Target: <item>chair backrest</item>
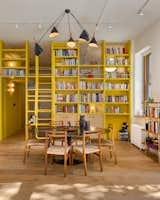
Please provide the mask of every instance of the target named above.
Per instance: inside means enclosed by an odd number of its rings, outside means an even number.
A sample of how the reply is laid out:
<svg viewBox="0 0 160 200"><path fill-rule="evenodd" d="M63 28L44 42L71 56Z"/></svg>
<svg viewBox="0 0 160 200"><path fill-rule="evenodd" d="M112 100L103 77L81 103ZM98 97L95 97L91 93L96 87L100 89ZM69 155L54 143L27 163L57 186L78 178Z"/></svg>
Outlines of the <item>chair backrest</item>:
<svg viewBox="0 0 160 200"><path fill-rule="evenodd" d="M106 139L109 140L114 144L115 143L114 134L114 128L113 124L108 124L108 126L105 133Z"/></svg>
<svg viewBox="0 0 160 200"><path fill-rule="evenodd" d="M100 151L101 147L101 141L102 133L103 133L102 129L97 129L99 130L91 131L84 131L83 133L82 140L83 150L85 153L85 147L86 143L93 144L93 145L98 147Z"/></svg>
<svg viewBox="0 0 160 200"><path fill-rule="evenodd" d="M54 145L54 140L55 140L57 139L62 141L63 143L64 148L68 147L67 146L67 132L65 131L60 131L54 130L50 131L46 131L45 138L46 136L45 145L47 149L50 143L53 145Z"/></svg>

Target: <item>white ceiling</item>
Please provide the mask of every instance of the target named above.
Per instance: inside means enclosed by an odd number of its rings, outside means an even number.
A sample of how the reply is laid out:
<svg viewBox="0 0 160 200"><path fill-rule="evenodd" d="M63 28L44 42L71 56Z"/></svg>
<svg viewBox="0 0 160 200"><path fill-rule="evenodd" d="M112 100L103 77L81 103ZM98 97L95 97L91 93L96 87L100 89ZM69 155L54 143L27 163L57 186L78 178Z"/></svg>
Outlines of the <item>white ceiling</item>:
<svg viewBox="0 0 160 200"><path fill-rule="evenodd" d="M18 45L25 41L25 39L29 39L32 43L34 37L38 40L41 35L48 27L55 18L63 12L65 8L69 8L73 13L79 20L90 34L93 34L97 20L103 7L106 0L38 0L4 0L6 1L0 0L0 39L4 40L7 44L12 45ZM160 14L159 10L160 6L160 0L151 0L147 5L144 10L145 16L140 16L136 14L138 10L143 4L146 0L108 0L108 2L100 25L96 33L97 40L120 41L134 38L150 25L156 22L160 18ZM68 37L67 32L66 17L59 27L61 34L57 40L67 40ZM76 23L72 22L71 27L73 34L74 38L77 38L81 30L79 28ZM46 48L48 43L46 42L50 40L47 34L42 43ZM113 25L112 31L108 31L108 25ZM42 23L42 29L38 28L38 23ZM19 28L17 30L15 24L18 24Z"/></svg>

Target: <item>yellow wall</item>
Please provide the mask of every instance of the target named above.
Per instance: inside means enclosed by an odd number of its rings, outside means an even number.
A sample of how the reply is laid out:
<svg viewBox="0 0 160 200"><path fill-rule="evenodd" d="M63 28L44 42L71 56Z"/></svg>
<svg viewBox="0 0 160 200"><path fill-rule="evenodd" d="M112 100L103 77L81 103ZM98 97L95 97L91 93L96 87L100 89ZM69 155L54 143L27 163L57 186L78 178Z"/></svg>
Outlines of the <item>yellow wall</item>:
<svg viewBox="0 0 160 200"><path fill-rule="evenodd" d="M2 79L0 76L0 140L2 140L2 135L3 127L2 124L3 126L2 119Z"/></svg>
<svg viewBox="0 0 160 200"><path fill-rule="evenodd" d="M24 91L24 84L20 83L15 83L15 92L11 95L5 90L7 90L7 86L8 80L3 80L3 92L2 90L3 96L3 104L2 102L3 110L3 117L2 115L3 127L2 138L4 138L8 136L13 134L19 130L24 128L24 107L24 98L25 100Z"/></svg>

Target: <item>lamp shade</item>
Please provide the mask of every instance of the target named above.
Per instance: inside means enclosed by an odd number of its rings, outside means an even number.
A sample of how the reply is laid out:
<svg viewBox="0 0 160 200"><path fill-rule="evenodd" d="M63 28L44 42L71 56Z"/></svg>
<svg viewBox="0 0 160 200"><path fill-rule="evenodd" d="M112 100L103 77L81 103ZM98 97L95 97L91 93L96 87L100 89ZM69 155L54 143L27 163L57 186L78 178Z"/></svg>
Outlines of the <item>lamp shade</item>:
<svg viewBox="0 0 160 200"><path fill-rule="evenodd" d="M53 38L59 35L59 33L56 27L54 26L51 31L49 35L50 38Z"/></svg>
<svg viewBox="0 0 160 200"><path fill-rule="evenodd" d="M93 36L89 44L90 47L98 47L97 42L94 36Z"/></svg>
<svg viewBox="0 0 160 200"><path fill-rule="evenodd" d="M85 30L84 29L80 35L79 40L82 41L89 41L89 35L87 31Z"/></svg>
<svg viewBox="0 0 160 200"><path fill-rule="evenodd" d="M76 43L73 39L71 35L70 38L67 43L67 45L68 47L73 48L76 46Z"/></svg>
<svg viewBox="0 0 160 200"><path fill-rule="evenodd" d="M35 55L38 56L43 52L43 50L41 46L37 43L35 43Z"/></svg>

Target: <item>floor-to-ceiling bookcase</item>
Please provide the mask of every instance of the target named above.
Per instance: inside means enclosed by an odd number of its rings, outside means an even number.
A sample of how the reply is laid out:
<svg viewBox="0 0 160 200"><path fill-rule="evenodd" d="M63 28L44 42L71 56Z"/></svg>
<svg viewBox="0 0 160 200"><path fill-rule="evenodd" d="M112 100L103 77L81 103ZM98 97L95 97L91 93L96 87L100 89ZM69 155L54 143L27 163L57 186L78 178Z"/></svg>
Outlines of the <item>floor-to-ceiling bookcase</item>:
<svg viewBox="0 0 160 200"><path fill-rule="evenodd" d="M74 49L69 49L65 43L58 43L52 42L52 66L54 73L54 86L55 84L53 103L55 107L54 110L54 119L60 119L73 121L78 120L80 115L86 115L87 119L89 119L92 125L94 125L106 128L110 122L115 124L115 136L118 140L118 132L123 122L127 122L130 128L131 106L131 82L132 68L131 47L131 43L130 41L123 43L108 43L103 40L100 44L101 52L101 62L90 63L82 64L81 62L80 42Z"/></svg>

